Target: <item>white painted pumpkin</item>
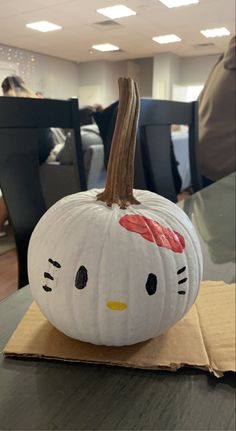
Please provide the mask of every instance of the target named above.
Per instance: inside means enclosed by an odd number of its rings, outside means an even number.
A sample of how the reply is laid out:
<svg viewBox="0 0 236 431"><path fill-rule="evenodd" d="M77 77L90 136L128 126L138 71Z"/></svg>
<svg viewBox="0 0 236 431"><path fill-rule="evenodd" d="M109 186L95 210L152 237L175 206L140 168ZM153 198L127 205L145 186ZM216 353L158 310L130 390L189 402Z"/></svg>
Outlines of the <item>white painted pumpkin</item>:
<svg viewBox="0 0 236 431"><path fill-rule="evenodd" d="M121 209L117 203L110 204L97 199L99 190L94 189L87 192L83 192L68 196L51 207L41 219L33 232L29 247L28 263L30 286L34 298L46 318L58 329L70 337L91 343L116 346L133 344L160 335L184 316L196 299L201 278L202 268L202 260L200 247L197 236L189 219L181 209L167 199L147 191L134 190L134 196L128 195L133 203L125 205L123 195L121 200L127 209Z"/></svg>

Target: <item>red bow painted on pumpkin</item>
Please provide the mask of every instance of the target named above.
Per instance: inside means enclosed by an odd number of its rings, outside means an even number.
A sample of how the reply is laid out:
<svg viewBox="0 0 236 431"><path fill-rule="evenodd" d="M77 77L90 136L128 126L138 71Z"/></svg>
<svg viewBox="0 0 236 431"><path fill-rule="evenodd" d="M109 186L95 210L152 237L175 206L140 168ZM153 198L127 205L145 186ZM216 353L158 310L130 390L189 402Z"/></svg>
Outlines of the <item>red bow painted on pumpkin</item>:
<svg viewBox="0 0 236 431"><path fill-rule="evenodd" d="M179 233L175 231L168 227L165 227L156 221L141 215L125 215L119 220L119 224L123 227L129 231L134 232L140 235L148 241L155 243L157 246L166 248L174 252L178 253L182 253L185 247L185 241L183 236Z"/></svg>

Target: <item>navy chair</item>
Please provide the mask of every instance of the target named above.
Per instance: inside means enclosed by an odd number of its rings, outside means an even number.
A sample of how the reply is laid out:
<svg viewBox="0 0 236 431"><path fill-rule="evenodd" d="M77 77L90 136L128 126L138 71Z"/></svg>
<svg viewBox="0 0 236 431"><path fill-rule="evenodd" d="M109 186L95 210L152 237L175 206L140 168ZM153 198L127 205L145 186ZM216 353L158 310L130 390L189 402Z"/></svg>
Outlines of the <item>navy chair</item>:
<svg viewBox="0 0 236 431"><path fill-rule="evenodd" d="M138 189L145 189L159 194L175 202L177 201L177 182L180 178L178 172L171 137L171 124L186 125L189 127L188 141L191 182L194 193L202 188L201 177L199 173L198 158L198 106L197 102L181 102L165 100L157 100L141 98L140 113L135 157L134 176L134 187ZM102 112L94 114L94 118L97 123L104 142L105 164L107 166L109 155L115 124L118 106L118 102L115 102Z"/></svg>
<svg viewBox="0 0 236 431"><path fill-rule="evenodd" d="M72 99L68 101L9 97L0 97L0 185L7 208L15 239L19 266L18 288L24 287L28 282L27 267L27 252L30 236L37 222L47 209L41 186L39 166L39 135L41 131L51 127L56 127L73 130L72 137L72 142L74 154L74 173L78 191L86 190L86 180L83 162L83 154L80 133L80 127L78 103L78 99Z"/></svg>
<svg viewBox="0 0 236 431"><path fill-rule="evenodd" d="M175 185L176 178L175 165L171 135L171 125L184 125L188 126L188 137L189 161L192 191L196 192L202 188L201 176L199 172L198 155L198 102L182 102L163 100L142 99L139 123L139 134L138 143L141 154L143 168L147 189L157 193L175 202L177 201L176 184Z"/></svg>

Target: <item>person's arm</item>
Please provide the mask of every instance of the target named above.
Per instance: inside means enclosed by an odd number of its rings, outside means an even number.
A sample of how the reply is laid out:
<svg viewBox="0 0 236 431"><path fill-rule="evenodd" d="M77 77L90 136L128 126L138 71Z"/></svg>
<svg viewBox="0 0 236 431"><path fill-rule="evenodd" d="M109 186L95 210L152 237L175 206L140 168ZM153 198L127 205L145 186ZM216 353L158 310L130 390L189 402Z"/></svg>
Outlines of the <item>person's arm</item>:
<svg viewBox="0 0 236 431"><path fill-rule="evenodd" d="M236 36L234 36L230 41L227 49L224 56L224 65L225 69L236 69Z"/></svg>

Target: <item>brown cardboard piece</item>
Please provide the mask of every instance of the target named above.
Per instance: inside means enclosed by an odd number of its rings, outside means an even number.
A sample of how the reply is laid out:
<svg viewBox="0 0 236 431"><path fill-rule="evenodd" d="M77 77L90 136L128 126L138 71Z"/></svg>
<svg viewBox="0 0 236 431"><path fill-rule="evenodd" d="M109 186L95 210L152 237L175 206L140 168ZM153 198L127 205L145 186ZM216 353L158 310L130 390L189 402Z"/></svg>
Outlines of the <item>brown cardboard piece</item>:
<svg viewBox="0 0 236 431"><path fill-rule="evenodd" d="M174 371L183 366L190 366L207 370L219 377L227 371L236 371L235 362L235 284L228 285L223 282L206 281L202 283L197 301L185 317L163 335L151 340L131 346L119 347L103 347L77 341L70 338L61 333L52 326L42 314L35 303L31 305L5 347L4 354L8 357L34 357L79 362L99 363L129 367L149 369L162 369Z"/></svg>

